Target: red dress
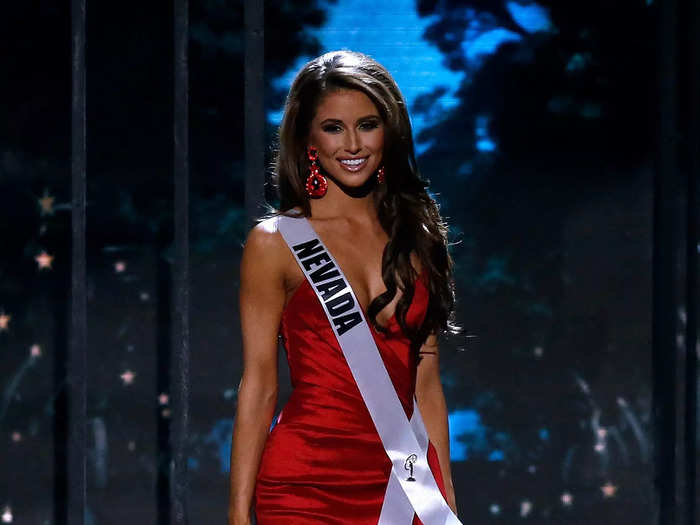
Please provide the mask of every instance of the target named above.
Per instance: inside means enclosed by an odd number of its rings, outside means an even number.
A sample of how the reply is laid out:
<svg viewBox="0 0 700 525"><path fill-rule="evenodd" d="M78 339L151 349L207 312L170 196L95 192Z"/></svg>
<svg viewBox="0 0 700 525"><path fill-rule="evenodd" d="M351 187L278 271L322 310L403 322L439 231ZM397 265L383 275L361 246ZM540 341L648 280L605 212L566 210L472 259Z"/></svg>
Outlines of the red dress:
<svg viewBox="0 0 700 525"><path fill-rule="evenodd" d="M287 355L293 391L266 442L256 482L254 504L258 525L296 524L315 525L349 524L360 525L375 525L378 521L391 468L391 464L323 309L309 282L305 279L290 299L282 315L280 329ZM416 374L415 359L409 349L409 341L393 316L387 323L389 334L382 334L368 324L407 416L412 416ZM427 310L428 292L422 274L416 282L415 294L407 313L407 323L412 326L422 322ZM428 450L429 465L444 497L444 486L435 449L431 443ZM414 525L422 523L414 514Z"/></svg>

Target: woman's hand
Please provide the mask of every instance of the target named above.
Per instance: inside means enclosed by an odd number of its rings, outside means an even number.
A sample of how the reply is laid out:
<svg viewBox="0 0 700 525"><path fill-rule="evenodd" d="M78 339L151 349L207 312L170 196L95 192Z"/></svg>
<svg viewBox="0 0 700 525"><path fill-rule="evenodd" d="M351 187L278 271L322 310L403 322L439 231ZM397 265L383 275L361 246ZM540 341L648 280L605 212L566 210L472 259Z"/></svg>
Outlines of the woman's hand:
<svg viewBox="0 0 700 525"><path fill-rule="evenodd" d="M455 515L456 516L458 515L457 508L455 491L450 482L449 484L449 489L447 486L446 489L447 501L448 505Z"/></svg>

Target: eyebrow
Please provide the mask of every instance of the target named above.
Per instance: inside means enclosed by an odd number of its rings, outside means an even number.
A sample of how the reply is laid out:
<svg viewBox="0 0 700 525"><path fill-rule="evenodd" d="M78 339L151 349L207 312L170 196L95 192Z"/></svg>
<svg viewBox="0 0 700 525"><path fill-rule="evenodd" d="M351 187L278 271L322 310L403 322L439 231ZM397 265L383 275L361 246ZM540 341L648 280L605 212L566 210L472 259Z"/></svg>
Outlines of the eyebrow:
<svg viewBox="0 0 700 525"><path fill-rule="evenodd" d="M374 119L378 120L380 117L379 115L371 114L359 118L358 117L357 122ZM343 122L342 120L338 119L329 118L324 120L320 123L322 125L330 123L338 123L342 124Z"/></svg>

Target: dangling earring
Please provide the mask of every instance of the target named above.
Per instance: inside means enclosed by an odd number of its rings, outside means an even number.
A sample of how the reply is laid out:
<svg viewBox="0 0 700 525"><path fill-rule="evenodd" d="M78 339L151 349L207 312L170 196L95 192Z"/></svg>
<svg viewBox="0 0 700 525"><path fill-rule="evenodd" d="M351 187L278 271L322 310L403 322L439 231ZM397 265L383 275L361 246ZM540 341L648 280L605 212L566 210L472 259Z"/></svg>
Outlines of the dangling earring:
<svg viewBox="0 0 700 525"><path fill-rule="evenodd" d="M309 147L307 153L310 163L309 174L305 183L305 188L308 196L316 198L322 197L326 194L328 186L326 178L320 174L319 168L316 162L318 159L318 153L317 149L313 147Z"/></svg>
<svg viewBox="0 0 700 525"><path fill-rule="evenodd" d="M384 166L381 166L377 172L377 180L379 184L381 184L385 182L385 171Z"/></svg>

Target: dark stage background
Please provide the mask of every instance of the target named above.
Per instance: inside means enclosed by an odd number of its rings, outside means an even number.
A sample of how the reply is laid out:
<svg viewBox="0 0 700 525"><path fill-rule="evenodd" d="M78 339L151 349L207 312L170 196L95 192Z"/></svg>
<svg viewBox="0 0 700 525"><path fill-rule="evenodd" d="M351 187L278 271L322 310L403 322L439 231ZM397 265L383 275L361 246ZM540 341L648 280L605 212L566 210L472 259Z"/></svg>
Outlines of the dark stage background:
<svg viewBox="0 0 700 525"><path fill-rule="evenodd" d="M697 243L685 219L693 169L693 107L689 86L664 91L683 76L692 57L691 6L679 1L673 25L657 1L449 1L290 0L265 2L264 70L267 161L287 88L300 64L324 51L345 47L373 55L394 74L410 105L421 170L449 222L457 276L458 318L466 333L441 341L442 374L450 415L451 450L460 516L465 525L506 523L638 525L690 523L691 501L700 499L689 464L697 460L688 444L697 440L688 385L698 382L685 339L698 314L687 302L697 291ZM162 524L170 522L172 396L173 204L173 7L168 2L87 2L87 499L86 524ZM71 11L66 3L32 0L3 3L0 15L0 211L0 523L64 524L68 489L66 366L71 308ZM186 440L190 523L225 523L231 435L241 363L237 297L239 257L247 229L244 78L246 38L243 0L191 0L189 9L190 313L190 421ZM673 346L654 345L654 331L669 306ZM291 389L281 353L281 408ZM664 176L683 182L665 193ZM676 293L663 303L664 285ZM664 149L669 140L683 149Z"/></svg>

